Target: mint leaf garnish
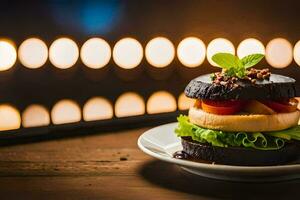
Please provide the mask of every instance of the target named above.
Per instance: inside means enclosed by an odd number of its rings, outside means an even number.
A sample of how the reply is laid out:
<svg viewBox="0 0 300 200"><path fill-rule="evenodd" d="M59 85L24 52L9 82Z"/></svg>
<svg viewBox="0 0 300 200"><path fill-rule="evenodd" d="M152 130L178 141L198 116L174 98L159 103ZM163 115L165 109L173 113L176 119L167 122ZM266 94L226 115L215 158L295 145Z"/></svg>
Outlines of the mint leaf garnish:
<svg viewBox="0 0 300 200"><path fill-rule="evenodd" d="M222 68L227 69L234 67L238 67L243 66L243 65L240 59L236 56L232 54L228 53L218 53L212 56L212 60Z"/></svg>
<svg viewBox="0 0 300 200"><path fill-rule="evenodd" d="M216 77L217 76L213 73L212 74L211 72L210 77L213 81Z"/></svg>
<svg viewBox="0 0 300 200"><path fill-rule="evenodd" d="M247 68L251 67L255 65L259 62L264 58L264 55L262 54L253 54L246 56L241 59L241 61L244 67Z"/></svg>
<svg viewBox="0 0 300 200"><path fill-rule="evenodd" d="M225 74L228 76L233 77L244 78L246 75L246 69L255 65L263 59L264 55L262 54L253 54L246 56L241 59L234 55L229 53L218 53L212 56L212 60L217 64L218 64L218 67L225 69Z"/></svg>

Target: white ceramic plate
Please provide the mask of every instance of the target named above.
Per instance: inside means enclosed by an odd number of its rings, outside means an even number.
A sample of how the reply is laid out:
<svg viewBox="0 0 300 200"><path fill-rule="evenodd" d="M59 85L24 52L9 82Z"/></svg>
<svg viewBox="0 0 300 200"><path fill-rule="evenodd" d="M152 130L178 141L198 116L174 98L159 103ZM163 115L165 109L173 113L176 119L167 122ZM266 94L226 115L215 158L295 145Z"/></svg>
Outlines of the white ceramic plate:
<svg viewBox="0 0 300 200"><path fill-rule="evenodd" d="M179 165L185 170L194 174L200 175L205 177L224 180L252 182L263 181L277 181L295 179L300 178L300 160L292 164L273 166L237 166L201 163L185 160L176 159L172 156L174 152L182 149L181 144L180 138L176 137L174 130L178 123L170 123L153 128L145 132L139 137L138 141L138 145L141 150L147 154L161 160Z"/></svg>

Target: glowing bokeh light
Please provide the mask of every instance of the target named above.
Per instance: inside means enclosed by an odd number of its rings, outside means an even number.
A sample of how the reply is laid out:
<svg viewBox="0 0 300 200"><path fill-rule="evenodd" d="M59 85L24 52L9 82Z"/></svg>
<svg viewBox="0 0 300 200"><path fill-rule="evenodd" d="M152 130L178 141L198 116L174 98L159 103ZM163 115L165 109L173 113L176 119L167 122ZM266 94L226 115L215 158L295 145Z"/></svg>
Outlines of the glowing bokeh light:
<svg viewBox="0 0 300 200"><path fill-rule="evenodd" d="M168 92L164 91L159 91L154 93L149 97L149 98L147 102L147 113L150 114L155 114L159 113L172 112L176 111L177 107L176 103L176 99Z"/></svg>
<svg viewBox="0 0 300 200"><path fill-rule="evenodd" d="M296 63L300 66L300 39L295 45L294 47L293 54L294 59Z"/></svg>
<svg viewBox="0 0 300 200"><path fill-rule="evenodd" d="M71 100L69 100L65 99L58 102L54 105L51 112L51 116L53 124L61 124L77 122L81 120L81 112L80 108L77 103Z"/></svg>
<svg viewBox="0 0 300 200"><path fill-rule="evenodd" d="M48 56L48 49L45 43L41 40L37 38L30 38L26 40L25 40L20 46L18 50L18 55L19 59L22 64L23 65L28 68L34 69L38 68L42 66L46 63Z"/></svg>
<svg viewBox="0 0 300 200"><path fill-rule="evenodd" d="M91 121L107 119L111 119L113 116L113 109L112 105L107 99L100 97L94 97L87 101L83 108L83 119L86 121Z"/></svg>
<svg viewBox="0 0 300 200"><path fill-rule="evenodd" d="M142 60L143 56L143 50L142 46L136 39L130 38L123 38L116 43L113 49L113 59L116 64L122 68L126 69L130 69L134 68L139 65Z"/></svg>
<svg viewBox="0 0 300 200"><path fill-rule="evenodd" d="M286 67L292 62L293 58L293 53L292 46L290 43L290 42L283 38L275 38L268 43L266 47L266 59L268 63L272 66L276 68L282 68Z"/></svg>
<svg viewBox="0 0 300 200"><path fill-rule="evenodd" d="M115 115L118 117L125 117L132 116L141 115L145 113L145 103L142 97L139 95L135 93L131 92L127 92L118 97L115 104Z"/></svg>
<svg viewBox="0 0 300 200"><path fill-rule="evenodd" d="M237 49L237 54L239 58L242 58L248 55L257 53L261 54L265 54L265 48L263 44L258 40L253 38L249 38L244 40L243 40L239 45Z"/></svg>
<svg viewBox="0 0 300 200"><path fill-rule="evenodd" d="M214 62L213 62L211 58L214 54L219 53L228 53L235 54L235 48L233 44L228 40L224 38L216 38L209 43L207 47L207 58L210 64L214 66L219 66Z"/></svg>
<svg viewBox="0 0 300 200"><path fill-rule="evenodd" d="M50 124L50 117L49 113L46 108L40 105L38 105L34 104L27 107L24 111L22 115L22 123L23 127L31 127L46 126Z"/></svg>
<svg viewBox="0 0 300 200"><path fill-rule="evenodd" d="M206 55L206 47L203 41L198 38L194 37L190 37L183 39L179 44L177 48L177 54L178 58L182 64L188 67L196 67L202 64L205 59Z"/></svg>
<svg viewBox="0 0 300 200"><path fill-rule="evenodd" d="M184 93L183 93L179 95L178 102L178 109L181 110L187 110L192 106L194 105L195 101L195 99L190 98L186 97Z"/></svg>
<svg viewBox="0 0 300 200"><path fill-rule="evenodd" d="M11 41L5 40L0 40L0 71L4 71L9 69L15 64L17 56L16 50L14 46Z"/></svg>
<svg viewBox="0 0 300 200"><path fill-rule="evenodd" d="M158 37L154 38L147 43L145 50L145 55L147 60L152 66L160 68L168 66L173 60L175 56L175 50L174 46L171 41L166 38L162 37Z"/></svg>
<svg viewBox="0 0 300 200"><path fill-rule="evenodd" d="M109 61L111 57L111 49L108 43L104 40L100 38L91 38L85 42L81 48L80 54L82 62L87 66L94 69L98 69L103 67L108 64Z"/></svg>
<svg viewBox="0 0 300 200"><path fill-rule="evenodd" d="M49 59L52 64L58 68L62 69L66 69L72 67L77 61L79 56L79 52L77 44L72 40L68 38L59 38L52 43L49 50Z"/></svg>
<svg viewBox="0 0 300 200"><path fill-rule="evenodd" d="M21 119L19 111L15 108L7 104L3 104L1 105L0 106L0 131L3 131L16 129L20 128L21 124Z"/></svg>

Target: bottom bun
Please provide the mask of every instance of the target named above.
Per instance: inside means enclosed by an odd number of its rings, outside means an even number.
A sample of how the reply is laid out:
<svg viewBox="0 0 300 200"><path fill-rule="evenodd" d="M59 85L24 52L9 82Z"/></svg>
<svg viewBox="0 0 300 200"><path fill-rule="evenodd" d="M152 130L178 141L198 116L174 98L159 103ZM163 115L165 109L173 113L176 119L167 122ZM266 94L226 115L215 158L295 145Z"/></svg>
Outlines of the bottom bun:
<svg viewBox="0 0 300 200"><path fill-rule="evenodd" d="M287 163L296 160L300 152L300 148L294 143L288 143L282 148L278 150L259 150L251 148L235 147L220 147L212 146L209 144L204 144L194 141L189 137L181 137L182 141L183 151L189 155L193 159L201 161L201 160L213 162L217 164L239 165L242 166L254 166L273 165L277 165Z"/></svg>

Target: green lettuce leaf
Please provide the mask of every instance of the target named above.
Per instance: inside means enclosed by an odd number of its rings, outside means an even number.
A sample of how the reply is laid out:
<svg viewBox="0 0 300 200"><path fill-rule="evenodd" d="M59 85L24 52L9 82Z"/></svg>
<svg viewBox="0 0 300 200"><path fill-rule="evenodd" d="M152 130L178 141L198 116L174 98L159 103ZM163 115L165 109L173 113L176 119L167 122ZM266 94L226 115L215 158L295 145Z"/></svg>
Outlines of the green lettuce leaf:
<svg viewBox="0 0 300 200"><path fill-rule="evenodd" d="M178 127L174 130L178 137L190 136L194 140L201 143L208 143L212 145L212 146L225 147L231 146L236 147L242 147L258 149L263 150L276 150L282 148L285 144L285 139L284 139L266 134L258 133L250 133L240 132L236 133L232 132L225 132L217 130L208 129L200 127L189 122L188 116L181 115L177 118L178 120Z"/></svg>
<svg viewBox="0 0 300 200"><path fill-rule="evenodd" d="M300 140L300 127L299 125L285 130L284 130L272 132L267 132L266 134L276 137L285 139L289 140L293 139L296 140Z"/></svg>

